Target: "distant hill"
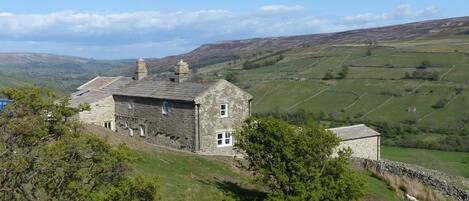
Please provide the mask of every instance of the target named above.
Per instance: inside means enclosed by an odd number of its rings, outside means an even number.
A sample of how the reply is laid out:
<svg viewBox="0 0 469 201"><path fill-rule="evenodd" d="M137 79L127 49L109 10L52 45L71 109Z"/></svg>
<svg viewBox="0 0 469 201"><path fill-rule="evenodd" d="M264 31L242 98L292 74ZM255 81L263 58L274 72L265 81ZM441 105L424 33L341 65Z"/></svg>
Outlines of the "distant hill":
<svg viewBox="0 0 469 201"><path fill-rule="evenodd" d="M48 87L58 91L70 91L77 85L97 75L113 75L122 74L133 65L134 60L99 60L68 56L39 53L0 53L0 86L22 86L32 84Z"/></svg>
<svg viewBox="0 0 469 201"><path fill-rule="evenodd" d="M166 57L159 59L152 60L149 64L153 71L164 71L170 68L180 59L185 59L190 63L197 67L229 60L258 52L269 51L278 51L284 49L326 44L361 43L368 40L382 41L415 39L425 37L464 34L469 34L469 17L454 18L419 22L406 24L374 28L354 30L334 33L317 34L293 36L281 37L257 38L252 39L225 41L213 44L206 44L188 53L179 55Z"/></svg>

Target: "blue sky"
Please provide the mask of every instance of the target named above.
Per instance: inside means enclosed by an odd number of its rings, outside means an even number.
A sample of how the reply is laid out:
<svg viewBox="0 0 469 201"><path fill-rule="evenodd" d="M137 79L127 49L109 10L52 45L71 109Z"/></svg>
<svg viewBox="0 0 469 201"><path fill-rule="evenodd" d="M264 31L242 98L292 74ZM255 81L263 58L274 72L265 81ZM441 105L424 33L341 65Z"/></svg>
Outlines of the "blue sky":
<svg viewBox="0 0 469 201"><path fill-rule="evenodd" d="M294 0L290 1L272 0L231 0L168 1L132 0L81 0L77 1L65 0L1 0L0 5L0 52L40 52L109 59L147 57L160 57L188 52L202 44L226 40L243 39L257 37L279 36L331 32L362 28L389 25L416 21L469 15L469 2L465 0L438 1L434 0L417 0L413 1L391 0L384 1L370 0L330 0L326 1L310 0Z"/></svg>

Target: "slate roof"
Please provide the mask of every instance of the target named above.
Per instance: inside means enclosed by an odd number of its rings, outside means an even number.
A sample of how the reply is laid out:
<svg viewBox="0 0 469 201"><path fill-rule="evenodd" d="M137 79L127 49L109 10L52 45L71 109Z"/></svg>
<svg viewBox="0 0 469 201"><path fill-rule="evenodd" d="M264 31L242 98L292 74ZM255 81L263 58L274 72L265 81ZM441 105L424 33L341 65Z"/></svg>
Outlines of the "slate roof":
<svg viewBox="0 0 469 201"><path fill-rule="evenodd" d="M84 84L77 88L79 90L97 90L102 88L112 83L116 80L122 78L120 77L105 77L97 76L97 77Z"/></svg>
<svg viewBox="0 0 469 201"><path fill-rule="evenodd" d="M207 90L218 82L208 82L204 83L188 82L179 83L170 81L155 80L147 79L143 79L145 80L134 81L128 84L119 91L113 94L118 95L140 97L156 98L161 99L175 100L194 101L196 97Z"/></svg>
<svg viewBox="0 0 469 201"><path fill-rule="evenodd" d="M360 125L357 125L342 127L327 129L334 133L344 141L356 139L361 138L366 138L371 137L378 136L381 134L376 131L370 128L363 124L358 124Z"/></svg>
<svg viewBox="0 0 469 201"><path fill-rule="evenodd" d="M74 108L78 107L79 105L83 103L87 103L90 104L98 101L104 98L111 96L112 94L108 92L104 92L96 90L80 90L82 91L78 91L71 94L70 106Z"/></svg>
<svg viewBox="0 0 469 201"><path fill-rule="evenodd" d="M72 93L70 97L71 98L70 103L70 107L78 107L82 103L86 103L90 104L98 101L109 96L118 91L123 87L129 83L133 81L131 77L99 77L98 77L79 87L79 91Z"/></svg>

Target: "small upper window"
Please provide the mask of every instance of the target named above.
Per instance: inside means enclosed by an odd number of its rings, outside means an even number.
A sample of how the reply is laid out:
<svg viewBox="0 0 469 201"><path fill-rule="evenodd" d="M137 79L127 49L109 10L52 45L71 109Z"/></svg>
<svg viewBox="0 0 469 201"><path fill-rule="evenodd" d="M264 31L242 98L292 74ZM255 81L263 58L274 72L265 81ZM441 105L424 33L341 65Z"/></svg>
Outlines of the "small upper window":
<svg viewBox="0 0 469 201"><path fill-rule="evenodd" d="M170 110L170 107L169 102L165 101L162 103L162 114L166 115L169 114Z"/></svg>
<svg viewBox="0 0 469 201"><path fill-rule="evenodd" d="M228 117L228 104L220 104L219 113L221 118L222 117Z"/></svg>
<svg viewBox="0 0 469 201"><path fill-rule="evenodd" d="M133 130L132 128L128 128L129 132L129 136L133 137L132 136L134 135Z"/></svg>
<svg viewBox="0 0 469 201"><path fill-rule="evenodd" d="M140 128L140 135L141 137L145 136L145 131L143 126L140 126L139 130Z"/></svg>
<svg viewBox="0 0 469 201"><path fill-rule="evenodd" d="M112 122L104 122L104 127L108 129L112 130Z"/></svg>

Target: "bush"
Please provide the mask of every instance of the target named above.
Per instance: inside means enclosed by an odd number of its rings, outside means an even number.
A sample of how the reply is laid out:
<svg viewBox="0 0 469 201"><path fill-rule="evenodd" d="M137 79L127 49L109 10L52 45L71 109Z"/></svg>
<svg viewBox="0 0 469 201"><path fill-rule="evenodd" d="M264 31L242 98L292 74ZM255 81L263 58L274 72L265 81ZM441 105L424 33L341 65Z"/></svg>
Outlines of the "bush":
<svg viewBox="0 0 469 201"><path fill-rule="evenodd" d="M340 150L337 157L332 157L335 149L340 143L340 139L333 133L316 124L304 125L300 127L291 125L284 121L272 117L262 118L251 117L246 121L237 135L236 149L245 153L245 159L248 163L246 168L254 172L257 181L262 182L270 191L266 200L358 200L365 195L366 191L365 183L361 177L349 167L350 149Z"/></svg>
<svg viewBox="0 0 469 201"><path fill-rule="evenodd" d="M447 98L441 98L443 99L439 99L432 107L436 109L439 109L444 108L449 101Z"/></svg>
<svg viewBox="0 0 469 201"><path fill-rule="evenodd" d="M332 70L330 68L325 74L323 78L323 80L327 80L334 79L334 75Z"/></svg>

